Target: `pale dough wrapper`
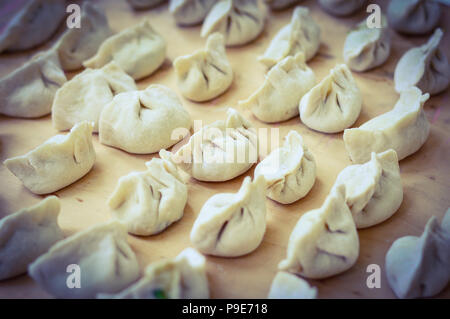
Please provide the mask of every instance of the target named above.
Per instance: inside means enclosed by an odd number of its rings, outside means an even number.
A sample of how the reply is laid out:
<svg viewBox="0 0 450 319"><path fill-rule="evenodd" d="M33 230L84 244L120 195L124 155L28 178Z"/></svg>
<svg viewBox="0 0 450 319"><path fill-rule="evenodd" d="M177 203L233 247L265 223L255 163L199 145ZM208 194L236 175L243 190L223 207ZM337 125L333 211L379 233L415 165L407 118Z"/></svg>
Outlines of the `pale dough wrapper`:
<svg viewBox="0 0 450 319"><path fill-rule="evenodd" d="M147 170L142 172L133 172L120 178L116 187L112 194L108 200L108 204L114 217L127 226L128 232L132 234L145 236L157 234L165 230L168 226L182 218L187 200L188 190L181 173L171 161L165 150L161 150L160 154L161 158L154 158L150 161L146 163Z"/></svg>
<svg viewBox="0 0 450 319"><path fill-rule="evenodd" d="M301 0L264 0L264 1L271 9L276 10L280 10L285 9L297 3L303 1Z"/></svg>
<svg viewBox="0 0 450 319"><path fill-rule="evenodd" d="M202 208L192 228L190 238L192 243L200 252L214 256L229 257L236 257L248 254L255 250L261 244L266 228L265 179L261 176L253 181L247 176L244 180L240 189L237 193L223 193L217 194L208 199Z"/></svg>
<svg viewBox="0 0 450 319"><path fill-rule="evenodd" d="M57 90L65 83L67 79L60 65L57 53L53 49L36 55L29 61L8 75L0 79L0 113L11 117L34 118L40 117L49 114L51 111L52 103Z"/></svg>
<svg viewBox="0 0 450 319"><path fill-rule="evenodd" d="M440 28L436 30L426 44L409 50L401 57L395 69L394 76L395 88L397 92L400 92L414 86L418 87L423 92L433 95L437 94L447 89L450 79L450 66L446 55L438 48L444 34Z"/></svg>
<svg viewBox="0 0 450 319"><path fill-rule="evenodd" d="M314 72L306 65L305 61L304 54L300 52L295 57L289 56L277 63L268 73L262 86L246 100L239 101L239 105L250 109L255 116L260 120L267 123L281 122L293 118L299 114L299 110L298 105L301 99L316 83Z"/></svg>
<svg viewBox="0 0 450 319"><path fill-rule="evenodd" d="M69 130L76 124L85 120L94 123L94 132L98 132L99 120L101 112L106 104L112 101L113 97L119 93L130 91L137 90L136 84L132 77L127 74L113 61L99 69L87 69L80 73L64 84L61 88L57 90L52 107L52 119L53 127L60 131Z"/></svg>
<svg viewBox="0 0 450 319"><path fill-rule="evenodd" d="M76 28L68 29L61 37L55 45L55 47L58 52L61 65L65 71L71 71L81 69L83 61L84 61L95 55L102 42L112 35L112 31L109 26L107 18L103 12L95 5L87 1L83 2L80 23L80 28Z"/></svg>
<svg viewBox="0 0 450 319"><path fill-rule="evenodd" d="M121 149L130 153L141 154L148 154L158 152L175 144L184 137L176 132L179 131L184 134L191 128L191 119L189 114L183 107L175 92L167 87L157 84L152 84L144 90L120 93L114 97L112 101L103 108L100 118L99 125L99 137L101 143Z"/></svg>
<svg viewBox="0 0 450 319"><path fill-rule="evenodd" d="M393 29L401 33L416 35L425 34L433 30L439 22L441 14L441 9L438 1L428 0L390 0L387 12L389 23Z"/></svg>
<svg viewBox="0 0 450 319"><path fill-rule="evenodd" d="M397 155L395 151L391 149L390 150L377 154L373 152L370 159L367 163L361 164L350 165L340 172L333 187L335 188L344 185L346 190L346 202L350 209L357 228L364 228L373 226L382 222L389 218L397 211L401 204L403 199L403 191Z"/></svg>
<svg viewBox="0 0 450 319"><path fill-rule="evenodd" d="M219 0L212 8L209 12L203 23L201 31L201 36L206 37L215 32L223 34L227 46L235 46L247 44L259 36L264 27L267 14L267 9L259 0Z"/></svg>
<svg viewBox="0 0 450 319"><path fill-rule="evenodd" d="M302 138L297 132L292 130L288 134L285 139L283 146L273 151L263 160L256 166L254 174L255 178L261 175L265 178L267 185L267 197L282 204L290 204L306 196L313 186L316 178L316 164L313 156L304 144Z"/></svg>
<svg viewBox="0 0 450 319"><path fill-rule="evenodd" d="M127 0L127 2L134 8L132 9L138 10L149 9L157 6L167 1L165 0Z"/></svg>
<svg viewBox="0 0 450 319"><path fill-rule="evenodd" d="M190 55L181 56L175 59L173 63L177 79L178 86L183 96L193 101L200 102L207 101L217 97L225 92L230 86L233 80L233 71L226 55L223 35L219 33L213 33L208 37L205 49L199 50Z"/></svg>
<svg viewBox="0 0 450 319"><path fill-rule="evenodd" d="M423 110L423 104L429 99L429 94L423 94L417 87L413 87L401 92L399 99L392 110L374 118L365 123L358 128L345 129L343 136L345 147L351 159L355 163L364 163L370 160L372 152L379 153L391 149L396 150L399 161L419 150L428 138L430 127L428 120Z"/></svg>
<svg viewBox="0 0 450 319"><path fill-rule="evenodd" d="M100 46L96 54L91 58L83 62L83 66L89 68L100 68L112 61L114 61L128 74L136 80L141 79L150 75L154 72L163 64L166 54L166 40L154 30L150 24L149 20L145 20L134 26L128 28L106 39Z"/></svg>
<svg viewBox="0 0 450 319"><path fill-rule="evenodd" d="M359 255L359 240L355 225L350 211L345 201L345 188L341 186L332 190L321 207L306 213L299 219L290 237L287 250L287 256L278 266L279 270L287 271L312 279L320 279L330 277L346 271L354 265Z"/></svg>
<svg viewBox="0 0 450 319"><path fill-rule="evenodd" d="M230 180L248 171L258 159L258 141L256 131L246 119L241 116L236 110L229 108L227 112L227 116L226 120L218 120L209 125L205 126L197 132L192 135L187 144L183 146L171 156L174 162L196 179L201 181L218 182Z"/></svg>
<svg viewBox="0 0 450 319"><path fill-rule="evenodd" d="M170 0L169 9L175 20L178 25L183 26L190 26L199 24L203 22L208 13L217 1L218 0Z"/></svg>
<svg viewBox="0 0 450 319"><path fill-rule="evenodd" d="M57 0L30 0L10 21L0 36L0 53L4 51L20 51L33 48L45 42L54 34L66 15L66 6L65 1Z"/></svg>
<svg viewBox="0 0 450 319"><path fill-rule="evenodd" d="M6 279L20 275L27 272L28 265L45 252L54 244L64 238L62 231L58 225L57 220L60 210L60 204L59 199L55 196L50 196L36 204L7 216L0 220L0 281Z"/></svg>
<svg viewBox="0 0 450 319"><path fill-rule="evenodd" d="M355 123L360 114L362 106L362 95L348 67L344 64L340 64L331 70L329 75L302 97L299 106L300 119L303 123L310 128L317 131L327 133L336 133L341 132Z"/></svg>
<svg viewBox="0 0 450 319"><path fill-rule="evenodd" d="M355 27L347 36L344 45L343 56L346 63L353 71L363 72L379 66L385 63L390 54L391 43L388 25L385 16L382 16L382 23L381 28L369 28L365 19Z"/></svg>
<svg viewBox="0 0 450 319"><path fill-rule="evenodd" d="M317 23L311 17L309 9L298 5L294 10L290 23L284 27L277 33L264 53L264 54L257 59L268 67L271 67L287 56L294 56L300 52L304 52L305 60L308 61L314 57L318 51L320 46L320 29Z"/></svg>
<svg viewBox="0 0 450 319"><path fill-rule="evenodd" d="M89 172L94 164L96 157L92 142L92 135L93 123L81 122L73 127L68 135L58 135L54 136L39 146L24 155L11 158L4 161L4 165L17 177L22 181L25 187L35 194L48 194L59 190L73 183L81 178Z"/></svg>
<svg viewBox="0 0 450 319"><path fill-rule="evenodd" d="M293 274L286 272L279 271L276 275L273 280L268 296L269 299L317 299L317 288L309 285L307 281Z"/></svg>
<svg viewBox="0 0 450 319"><path fill-rule="evenodd" d="M448 285L450 278L450 209L448 209L440 226L435 216L431 217L426 225L423 233L420 237L414 236L408 236L397 239L389 249L386 255L385 265L388 282L395 294L400 298L418 298L431 297L439 293Z"/></svg>
<svg viewBox="0 0 450 319"><path fill-rule="evenodd" d="M362 9L367 1L365 0L318 0L319 3L324 10L333 15L338 16L347 16L352 14Z"/></svg>
<svg viewBox="0 0 450 319"><path fill-rule="evenodd" d="M151 264L147 267L143 276L134 284L119 293L112 295L101 294L96 297L101 298L126 299L205 299L209 298L209 289L206 268L206 260L204 256L194 249L189 247L185 249L176 257L172 259L157 261Z"/></svg>
<svg viewBox="0 0 450 319"><path fill-rule="evenodd" d="M116 293L128 286L139 278L139 265L135 254L127 242L127 233L125 227L118 222L111 222L96 225L75 234L57 243L46 253L42 255L33 263L29 266L28 271L33 280L47 292L57 298L95 298L98 293ZM70 288L69 284L75 284L77 279L69 277L79 275L80 288ZM79 266L79 272L72 270L71 265Z"/></svg>

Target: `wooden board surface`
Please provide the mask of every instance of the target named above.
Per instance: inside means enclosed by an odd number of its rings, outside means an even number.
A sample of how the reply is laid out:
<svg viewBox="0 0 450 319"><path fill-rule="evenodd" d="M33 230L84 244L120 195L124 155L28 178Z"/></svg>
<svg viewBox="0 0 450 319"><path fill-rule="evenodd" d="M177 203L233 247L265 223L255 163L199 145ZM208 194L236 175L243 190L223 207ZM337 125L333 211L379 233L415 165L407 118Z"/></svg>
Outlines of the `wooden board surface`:
<svg viewBox="0 0 450 319"><path fill-rule="evenodd" d="M430 137L420 151L400 162L401 174L404 187L404 200L399 210L387 221L379 225L359 231L360 255L356 264L346 272L328 279L309 281L319 289L319 298L393 298L394 294L388 285L384 269L385 254L394 240L405 235L420 235L427 220L433 215L441 219L450 204L450 112L448 90L442 94L431 98L425 105L425 112L431 123ZM342 134L322 134L308 129L297 118L278 124L269 125L261 123L248 111L241 111L256 127L280 127L280 141L291 128L299 132L314 155L317 163L317 180L311 192L303 199L291 205L281 205L267 199L267 230L262 244L252 254L237 258L207 257L207 267L212 298L265 298L277 269L277 265L285 256L289 236L299 217L309 210L320 207L340 171L351 163L343 145ZM204 46L205 40L200 37L200 27L178 28L164 5L150 11L133 12L124 0L98 0L99 5L104 8L112 27L116 32L150 17L152 26L168 40L167 62L153 75L137 83L141 89L155 82L176 90L193 119L200 119L206 124L224 118L228 105L237 108L237 101L246 98L263 83L266 68L255 59L262 54L275 33L290 20L292 9L271 13L262 35L246 46L226 49L235 73L234 81L230 89L222 96L210 102L196 104L182 98L177 87L175 75L171 62L178 56L190 53ZM94 167L84 178L55 193L62 201L62 209L59 219L60 225L67 235L84 229L91 225L109 220L110 216L106 201L116 185L118 178L132 171L145 170L145 162L155 155L133 155L100 144L96 134L93 139L97 157ZM129 241L136 253L142 267L161 258L174 257L184 248L190 246L189 234L194 221L204 202L216 192L237 192L245 176L223 183L207 183L189 180L189 200L183 218L159 235L147 237L129 236ZM363 94L363 110L354 126L358 126L370 119L391 109L398 98L393 85L393 71L398 60L407 49L424 43L428 37L405 37L392 32L392 52L386 64L368 73L352 73ZM364 11L347 18L335 18L323 12L313 0L302 2L311 9L313 17L321 27L322 43L318 55L308 63L320 81L336 63L343 63L342 52L345 37L349 29L367 15ZM0 162L10 157L23 154L58 133L51 125L51 116L30 120L0 117ZM32 194L4 166L0 164L0 218L37 202L43 198ZM25 275L13 279L0 282L0 298L44 298L49 296ZM32 55L50 45L46 44L38 49L18 54L0 54L0 76L5 75L25 62ZM369 289L366 285L366 266L374 263L380 265L382 270L381 289ZM449 30L450 13L447 7L441 20L441 26ZM448 57L450 43L450 35L446 32L442 45ZM450 298L450 288L448 287L436 297ZM382 8L386 10L386 1L379 1ZM243 175L253 175L253 169Z"/></svg>

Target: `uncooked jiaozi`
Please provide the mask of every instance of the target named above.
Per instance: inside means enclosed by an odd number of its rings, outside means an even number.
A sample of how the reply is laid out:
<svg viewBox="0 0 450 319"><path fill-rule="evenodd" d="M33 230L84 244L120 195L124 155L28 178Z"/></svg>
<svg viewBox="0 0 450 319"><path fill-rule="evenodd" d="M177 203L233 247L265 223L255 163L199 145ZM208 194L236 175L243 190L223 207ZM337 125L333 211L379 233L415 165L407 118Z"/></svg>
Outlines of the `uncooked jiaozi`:
<svg viewBox="0 0 450 319"><path fill-rule="evenodd" d="M287 56L294 56L300 52L304 52L306 62L307 61L313 58L318 51L320 46L320 28L312 18L309 9L298 5L294 10L290 23L281 29L275 36L263 55L258 58L258 60L270 68Z"/></svg>
<svg viewBox="0 0 450 319"><path fill-rule="evenodd" d="M200 36L205 37L215 32L218 32L223 34L227 46L234 46L247 44L256 38L263 30L267 13L265 7L257 0L219 0L212 8L209 12L203 23Z"/></svg>
<svg viewBox="0 0 450 319"><path fill-rule="evenodd" d="M183 215L187 199L188 190L181 173L171 161L165 150L161 150L160 154L161 158L154 158L150 161L146 163L147 170L142 172L133 172L120 178L116 187L112 194L108 200L108 204L114 217L127 226L128 232L132 234L145 236L160 233L170 225L180 219Z"/></svg>
<svg viewBox="0 0 450 319"><path fill-rule="evenodd" d="M417 151L424 144L428 137L430 129L430 125L424 112L423 105L429 98L429 93L423 94L417 87L412 87L401 92L399 99L392 110L374 118L365 123L358 128L345 129L343 136L345 147L351 159L355 163L364 163L370 160L372 152L379 153L391 149L395 150L399 160L401 160Z"/></svg>
<svg viewBox="0 0 450 319"><path fill-rule="evenodd" d="M219 33L214 33L208 37L205 49L199 50L190 55L181 56L175 59L173 64L177 77L178 86L182 94L187 98L194 101L199 102L210 100L224 93L230 86L233 80L233 71L229 62L226 54L223 36Z"/></svg>
<svg viewBox="0 0 450 319"><path fill-rule="evenodd" d="M408 50L401 58L396 67L394 75L395 88L398 93L410 87L416 86L423 91L432 95L437 94L445 90L449 86L450 76L450 68L448 60L446 56L439 47L443 34L442 29L437 29L425 45Z"/></svg>
<svg viewBox="0 0 450 319"><path fill-rule="evenodd" d="M248 171L258 159L258 143L256 131L247 120L240 115L236 110L229 108L227 112L227 119L216 121L209 125L205 126L200 130L192 135L188 143L180 148L177 152L172 155L174 162L196 179L202 181L217 182L230 180Z"/></svg>
<svg viewBox="0 0 450 319"><path fill-rule="evenodd" d="M304 144L302 138L297 132L292 130L288 134L284 142L283 146L273 151L263 160L256 166L254 174L255 178L261 175L265 178L267 185L267 197L280 203L285 204L290 204L306 196L314 184L316 177L316 164L313 156Z"/></svg>
<svg viewBox="0 0 450 319"><path fill-rule="evenodd" d="M359 240L355 224L353 220L352 215L345 201L345 187L339 186L331 191L324 203L320 208L305 213L298 221L290 237L287 250L287 256L285 260L281 261L278 267L281 270L292 272L307 278L318 279L326 278L344 272L353 266L357 259L359 254Z"/></svg>
<svg viewBox="0 0 450 319"><path fill-rule="evenodd" d="M154 262L147 267L144 274L141 279L126 289L119 293L114 295L106 295L102 294L97 297L103 298L126 299L204 299L209 298L209 293L208 280L206 272L206 258L193 248L185 248L176 258Z"/></svg>
<svg viewBox="0 0 450 319"><path fill-rule="evenodd" d="M176 134L177 130L184 131L189 130L191 126L191 119L189 114L183 107L175 92L167 87L157 84L152 84L144 90L126 92L120 93L114 97L112 101L103 108L100 118L99 125L99 138L101 143L121 149L130 153L141 154L148 154L158 152L175 144L184 137L180 134Z"/></svg>
<svg viewBox="0 0 450 319"><path fill-rule="evenodd" d="M57 53L53 50L49 50L38 54L25 64L8 75L0 79L0 113L5 115L14 117L33 118L40 117L49 114L51 110L53 100L56 92L67 80L65 75L60 65Z"/></svg>
<svg viewBox="0 0 450 319"><path fill-rule="evenodd" d="M302 98L299 105L300 118L303 123L310 128L317 131L327 133L335 133L340 132L354 124L359 116L362 106L362 95L348 67L344 64L340 64L330 71L330 74L326 77L306 94Z"/></svg>
<svg viewBox="0 0 450 319"><path fill-rule="evenodd" d="M165 2L167 1L165 0L127 0L127 1L134 9L139 10L152 8Z"/></svg>
<svg viewBox="0 0 450 319"><path fill-rule="evenodd" d="M55 32L66 15L66 6L65 1L57 0L31 0L14 16L2 32L0 36L0 53L4 51L18 51L30 49L43 43L49 39Z"/></svg>
<svg viewBox="0 0 450 319"><path fill-rule="evenodd" d="M261 87L246 100L238 102L240 106L251 109L252 113L260 120L267 123L281 122L293 118L299 114L299 110L298 105L301 99L316 83L314 72L306 65L304 55L301 51L295 57L289 56L277 63L268 73L264 82Z"/></svg>
<svg viewBox="0 0 450 319"><path fill-rule="evenodd" d="M390 0L387 11L387 15L390 26L397 31L403 33L416 35L425 34L433 30L439 22L441 11L440 5L438 1L430 0Z"/></svg>
<svg viewBox="0 0 450 319"><path fill-rule="evenodd" d="M291 6L303 0L264 0L265 3L272 9L277 10L281 10Z"/></svg>
<svg viewBox="0 0 450 319"><path fill-rule="evenodd" d="M343 55L345 62L352 70L361 72L366 71L379 66L383 64L389 57L391 44L388 26L385 18L383 15L381 28L369 28L365 19L355 27L347 36L344 44Z"/></svg>
<svg viewBox="0 0 450 319"><path fill-rule="evenodd" d="M350 15L362 9L366 2L366 0L319 0L318 2L324 10L333 15L338 16L343 16Z"/></svg>
<svg viewBox="0 0 450 319"><path fill-rule="evenodd" d="M117 222L109 222L102 224L96 225L75 234L57 243L47 252L30 265L28 271L30 276L46 291L57 298L93 298L100 293L115 293L127 287L139 278L139 265L135 254L127 242L127 233L124 225Z"/></svg>
<svg viewBox="0 0 450 319"><path fill-rule="evenodd" d="M237 193L223 193L217 194L208 199L202 208L192 228L190 238L192 243L200 252L211 255L226 257L235 257L247 254L255 250L261 244L266 228L266 207L265 196L266 194L264 178L261 176L253 181L247 176L244 180L240 189Z"/></svg>
<svg viewBox="0 0 450 319"><path fill-rule="evenodd" d="M109 63L100 69L87 69L77 75L67 82L57 91L53 102L52 111L52 122L55 129L62 131L70 129L77 123L85 120L94 123L94 132L98 132L99 120L101 112L106 104L112 101L113 97L119 93L129 91L138 90L132 77L127 74L113 61Z"/></svg>
<svg viewBox="0 0 450 319"><path fill-rule="evenodd" d="M450 209L448 209L440 226L435 216L431 217L426 225L423 233L420 237L414 236L408 236L397 239L389 249L386 255L386 274L390 286L399 298L418 298L431 297L442 291L448 284L450 280Z"/></svg>
<svg viewBox="0 0 450 319"><path fill-rule="evenodd" d="M69 71L81 69L83 62L91 57L96 53L102 42L112 34L107 18L101 10L95 5L87 1L83 3L79 28L68 29L56 43L55 47L58 52L61 65L64 70Z"/></svg>
<svg viewBox="0 0 450 319"><path fill-rule="evenodd" d="M165 59L166 53L166 42L163 37L156 32L151 26L148 19L134 26L128 28L115 35L111 36L102 43L96 55L83 63L84 67L95 68L100 68L114 60L122 69L136 80L143 78L150 75L162 65Z"/></svg>
<svg viewBox="0 0 450 319"><path fill-rule="evenodd" d="M281 271L276 274L273 280L268 296L269 299L315 299L317 296L317 288L310 286L307 281L293 274L286 272Z"/></svg>
<svg viewBox="0 0 450 319"><path fill-rule="evenodd" d="M346 190L345 195L346 202L352 214L357 228L364 228L376 225L384 221L393 215L397 211L401 204L403 199L403 191L397 155L395 151L391 149L390 150L377 154L373 152L371 156L371 160L363 164L357 164L349 166L340 172L333 187L339 187L339 185L344 185Z"/></svg>
<svg viewBox="0 0 450 319"><path fill-rule="evenodd" d="M55 196L49 196L37 204L27 208L23 209L0 220L0 280L10 278L27 272L28 265L45 252L54 244L65 237L58 225L57 220L60 210L60 204L59 199Z"/></svg>
<svg viewBox="0 0 450 319"><path fill-rule="evenodd" d="M200 24L202 22L203 22L208 13L217 1L218 0L170 0L169 10L173 16L177 24L183 26L188 26Z"/></svg>
<svg viewBox="0 0 450 319"><path fill-rule="evenodd" d="M93 123L82 122L75 125L67 135L58 135L54 136L39 146L24 155L11 158L4 161L4 165L17 177L22 181L25 187L35 194L48 194L59 190L73 183L85 175L90 171L94 164L96 157L92 142L92 135Z"/></svg>

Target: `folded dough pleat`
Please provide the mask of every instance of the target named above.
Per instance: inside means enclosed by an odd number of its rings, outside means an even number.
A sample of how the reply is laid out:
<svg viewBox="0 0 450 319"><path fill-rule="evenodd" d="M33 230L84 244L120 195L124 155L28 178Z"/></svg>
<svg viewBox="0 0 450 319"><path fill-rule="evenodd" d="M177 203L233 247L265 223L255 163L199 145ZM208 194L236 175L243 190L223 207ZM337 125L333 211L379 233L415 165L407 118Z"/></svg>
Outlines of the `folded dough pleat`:
<svg viewBox="0 0 450 319"><path fill-rule="evenodd" d="M23 209L0 220L0 281L6 279L22 274L27 272L28 265L41 255L45 253L52 245L64 238L63 234L57 222L57 220L60 210L60 200L55 196L49 196L33 206Z"/></svg>
<svg viewBox="0 0 450 319"><path fill-rule="evenodd" d="M247 176L244 180L240 189L237 193L225 193L217 194L208 199L202 208L191 230L190 238L192 243L200 252L211 255L225 257L235 257L245 255L255 250L261 244L266 228L266 210L265 195L266 191L264 178L261 176L253 181Z"/></svg>
<svg viewBox="0 0 450 319"><path fill-rule="evenodd" d="M429 93L423 94L417 87L413 87L401 92L400 97L392 110L374 118L365 123L358 128L345 129L343 137L345 146L353 163L363 163L369 161L372 152L379 153L391 149L395 150L399 160L401 160L417 151L424 144L428 137L430 129L430 125L423 110L423 105L429 98Z"/></svg>
<svg viewBox="0 0 450 319"><path fill-rule="evenodd" d="M170 0L169 9L170 13L172 14L177 25L184 26L189 26L196 25L202 23L209 12L217 1L218 0Z"/></svg>
<svg viewBox="0 0 450 319"><path fill-rule="evenodd" d="M114 61L128 74L136 80L149 76L154 72L163 64L166 54L166 40L152 28L148 18L137 25L130 27L106 39L100 46L96 54L91 58L83 62L83 66L89 68L100 68L112 61Z"/></svg>
<svg viewBox="0 0 450 319"><path fill-rule="evenodd" d="M127 241L127 233L125 227L118 222L107 222L109 223L98 224L60 241L50 248L48 252L42 255L28 267L29 274L34 281L46 291L57 298L93 298L100 293L115 293L125 288L138 279L140 270L136 256ZM80 284L78 288L69 286L70 276L78 275ZM79 266L79 273L72 270L68 266Z"/></svg>
<svg viewBox="0 0 450 319"><path fill-rule="evenodd" d="M39 146L24 155L11 158L4 161L4 165L17 177L22 181L25 187L35 194L48 194L59 190L73 183L78 180L89 172L93 166L96 157L92 142L92 135L93 123L81 122L74 126L67 135L58 135L54 136Z"/></svg>

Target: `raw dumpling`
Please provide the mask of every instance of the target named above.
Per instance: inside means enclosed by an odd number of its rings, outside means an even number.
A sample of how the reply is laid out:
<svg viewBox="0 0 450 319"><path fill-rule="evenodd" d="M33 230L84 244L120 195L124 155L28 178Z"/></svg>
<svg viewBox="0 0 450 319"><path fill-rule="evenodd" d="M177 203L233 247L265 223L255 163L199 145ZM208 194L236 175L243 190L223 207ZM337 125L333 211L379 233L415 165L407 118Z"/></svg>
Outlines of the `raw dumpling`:
<svg viewBox="0 0 450 319"><path fill-rule="evenodd" d="M227 46L234 46L247 44L256 38L263 30L267 13L266 8L257 0L220 0L212 7L203 23L200 36L205 37L215 32L219 32L223 34Z"/></svg>
<svg viewBox="0 0 450 319"><path fill-rule="evenodd" d="M102 42L112 34L107 18L99 8L91 3L87 1L83 3L80 22L80 28L73 28L66 31L55 45L58 52L61 65L64 70L69 71L81 69L83 61L91 57L96 53Z"/></svg>
<svg viewBox="0 0 450 319"><path fill-rule="evenodd" d="M165 0L127 0L127 1L134 9L139 10L152 8L165 2L167 1Z"/></svg>
<svg viewBox="0 0 450 319"><path fill-rule="evenodd" d="M301 1L302 0L264 0L264 1L271 9L278 10L284 9L297 3Z"/></svg>
<svg viewBox="0 0 450 319"><path fill-rule="evenodd" d="M110 222L96 225L58 242L46 253L29 266L29 275L46 291L57 298L93 298L100 293L115 293L122 290L139 278L139 265L135 254L127 242L127 233L125 227L118 222ZM68 283L76 283L75 279L71 280L71 276L77 275L69 266L74 265L79 266L79 288L69 287Z"/></svg>
<svg viewBox="0 0 450 319"><path fill-rule="evenodd" d="M48 194L59 190L73 183L88 173L94 165L95 159L95 153L92 142L92 135L93 123L83 122L74 126L68 135L58 135L54 136L36 148L24 155L11 158L4 161L4 165L16 176L22 181L25 187L35 194Z"/></svg>
<svg viewBox="0 0 450 319"><path fill-rule="evenodd" d="M290 204L304 197L311 189L314 184L316 177L316 166L314 158L307 148L303 143L303 139L297 132L292 130L287 134L283 147L274 150L262 161L256 166L254 174L255 178L261 175L265 178L267 185L267 197L280 203L285 204Z"/></svg>
<svg viewBox="0 0 450 319"><path fill-rule="evenodd" d="M333 15L338 16L343 16L350 15L362 9L366 2L366 0L319 0L318 2L324 10Z"/></svg>
<svg viewBox="0 0 450 319"><path fill-rule="evenodd" d="M266 228L266 221L265 182L264 178L260 176L252 182L250 177L247 176L244 180L240 189L237 193L225 193L217 194L208 199L202 208L193 226L190 236L192 243L200 252L211 255L225 257L235 257L245 255L255 250L261 244Z"/></svg>
<svg viewBox="0 0 450 319"><path fill-rule="evenodd" d="M66 81L66 76L61 68L57 54L54 49L38 54L22 66L0 80L0 113L5 115L14 117L33 118L40 117L49 114L51 110L53 100L56 92Z"/></svg>
<svg viewBox="0 0 450 319"><path fill-rule="evenodd" d="M402 56L397 65L394 74L395 88L398 93L410 87L416 86L423 91L432 95L442 92L449 86L450 76L450 67L446 56L439 47L443 34L442 29L437 29L427 43L419 47L413 48L409 50Z"/></svg>
<svg viewBox="0 0 450 319"><path fill-rule="evenodd" d="M298 5L294 10L290 23L281 29L272 40L264 55L259 57L258 60L270 68L287 56L294 56L300 52L304 53L306 61L312 59L319 50L320 42L320 28L312 18L309 9Z"/></svg>
<svg viewBox="0 0 450 319"><path fill-rule="evenodd" d="M298 274L304 277L314 279L319 279L326 278L344 272L353 266L357 259L359 254L359 240L355 225L350 211L345 201L345 188L341 186L333 189L326 199L321 208L310 211L301 216L290 237L287 250L287 258L279 263L278 269L287 271Z"/></svg>
<svg viewBox="0 0 450 319"><path fill-rule="evenodd" d="M189 114L183 107L175 92L165 86L156 84L152 84L144 90L120 93L114 97L112 101L104 107L100 117L99 126L99 137L102 144L112 146L126 151L130 153L141 154L148 154L158 152L173 145L184 137L174 134L174 130L182 128L189 130L191 126L191 119Z"/></svg>
<svg viewBox="0 0 450 319"><path fill-rule="evenodd" d="M192 248L186 248L174 259L158 261L151 264L146 268L145 273L141 279L134 284L118 294L112 295L100 295L99 298L130 299L204 299L209 298L209 293L208 280L206 272L206 261L205 257Z"/></svg>
<svg viewBox="0 0 450 319"><path fill-rule="evenodd" d="M421 237L413 236L408 236L397 239L389 249L386 255L386 274L390 286L399 298L416 298L431 297L442 291L448 284L450 280L450 209L448 209L440 226L435 216L429 220Z"/></svg>
<svg viewBox="0 0 450 319"><path fill-rule="evenodd" d="M145 236L157 234L182 217L187 200L188 189L180 173L177 168L171 161L165 150L161 150L160 154L161 158L153 158L150 162L146 162L147 170L142 172L133 172L120 178L118 184L109 199L108 204L114 217L127 226L128 232L132 234Z"/></svg>
<svg viewBox="0 0 450 319"><path fill-rule="evenodd" d="M230 108L227 112L227 117L226 121L220 120L204 127L200 130L192 135L188 143L179 149L172 157L174 162L196 179L201 181L218 182L230 180L248 171L258 159L258 144L256 131L247 120L242 117L236 110Z"/></svg>
<svg viewBox="0 0 450 319"><path fill-rule="evenodd" d="M63 234L57 223L60 207L59 199L55 196L49 196L35 205L21 210L0 220L0 280L10 278L27 272L28 265L45 252L54 244L58 241L64 238Z"/></svg>
<svg viewBox="0 0 450 319"><path fill-rule="evenodd" d="M370 161L364 164L357 164L346 167L338 176L334 186L344 185L346 190L346 202L350 209L357 228L366 228L381 223L390 217L396 212L403 200L403 191L397 155L395 151L391 149L380 154L372 153Z"/></svg>
<svg viewBox="0 0 450 319"><path fill-rule="evenodd" d="M417 87L412 87L402 92L398 101L392 110L370 120L359 127L345 130L343 136L345 147L351 159L355 163L364 163L370 160L372 152L379 153L391 149L395 150L399 161L416 152L424 144L428 137L430 129L430 125L423 110L423 104L429 99L429 94L423 94Z"/></svg>
<svg viewBox="0 0 450 319"><path fill-rule="evenodd" d="M317 288L310 286L307 281L295 275L285 272L278 272L274 278L272 283L268 297L270 299L315 299L317 296Z"/></svg>
<svg viewBox="0 0 450 319"><path fill-rule="evenodd" d="M367 28L367 21L365 20L358 24L357 27L348 34L344 43L343 56L346 63L352 70L361 72L366 71L381 65L388 59L390 52L390 38L388 26L385 18L383 15L381 28Z"/></svg>
<svg viewBox="0 0 450 319"><path fill-rule="evenodd" d="M2 32L0 36L0 53L4 51L18 51L30 49L43 43L49 39L53 35L64 18L66 14L66 6L65 1L57 0L30 0L11 20Z"/></svg>
<svg viewBox="0 0 450 319"><path fill-rule="evenodd" d="M303 53L298 53L295 57L289 56L279 62L269 71L263 84L257 91L246 100L239 102L239 105L251 109L252 113L260 120L267 123L281 122L293 118L299 114L299 110L298 105L301 99L315 84L315 76L313 71L306 65Z"/></svg>
<svg viewBox="0 0 450 319"><path fill-rule="evenodd" d="M430 32L436 27L439 22L441 11L440 5L437 1L429 0L391 0L387 10L387 14L390 26L394 29L399 32L416 35L423 34Z"/></svg>
<svg viewBox="0 0 450 319"><path fill-rule="evenodd" d="M52 120L54 128L61 131L71 129L75 124L85 120L91 122L95 123L93 131L98 133L98 124L101 112L104 106L110 102L116 94L127 91L138 90L132 77L127 74L113 61L106 65L100 69L87 69L74 77L63 85L56 93L52 108Z"/></svg>
<svg viewBox="0 0 450 319"><path fill-rule="evenodd" d="M210 100L224 93L230 86L233 80L233 71L227 57L225 49L223 36L219 33L214 33L208 37L205 49L197 51L190 55L183 56L176 58L173 64L177 77L178 86L182 94L187 98L194 101L199 102Z"/></svg>
<svg viewBox="0 0 450 319"><path fill-rule="evenodd" d="M208 13L217 1L218 0L170 0L169 10L173 16L177 24L183 26L188 26L200 24L204 20Z"/></svg>
<svg viewBox="0 0 450 319"><path fill-rule="evenodd" d="M348 67L344 64L340 64L330 71L330 74L326 77L306 94L302 97L299 107L301 121L310 128L317 131L327 133L335 133L340 132L354 124L359 116L362 106L362 95Z"/></svg>
<svg viewBox="0 0 450 319"><path fill-rule="evenodd" d="M128 28L115 35L110 37L102 43L96 55L83 63L84 67L95 68L100 68L114 60L122 69L136 80L143 78L150 75L162 65L165 59L166 53L166 42L163 37L158 34L151 26L149 20L146 20L134 26Z"/></svg>

